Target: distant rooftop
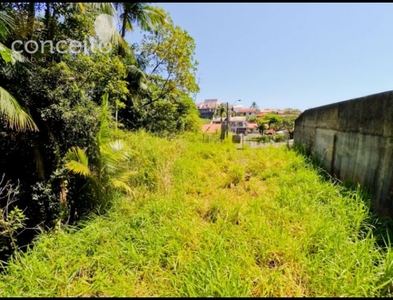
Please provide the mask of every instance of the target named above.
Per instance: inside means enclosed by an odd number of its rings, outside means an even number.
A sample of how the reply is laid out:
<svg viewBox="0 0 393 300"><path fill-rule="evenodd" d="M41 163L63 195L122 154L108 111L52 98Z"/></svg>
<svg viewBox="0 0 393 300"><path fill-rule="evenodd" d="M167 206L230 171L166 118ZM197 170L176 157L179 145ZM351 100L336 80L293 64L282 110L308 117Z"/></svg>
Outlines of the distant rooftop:
<svg viewBox="0 0 393 300"><path fill-rule="evenodd" d="M217 132L221 130L221 124L203 124L202 127L202 132L207 133L213 133Z"/></svg>
<svg viewBox="0 0 393 300"><path fill-rule="evenodd" d="M256 109L254 108L238 108L237 111L239 113L255 113L256 111Z"/></svg>

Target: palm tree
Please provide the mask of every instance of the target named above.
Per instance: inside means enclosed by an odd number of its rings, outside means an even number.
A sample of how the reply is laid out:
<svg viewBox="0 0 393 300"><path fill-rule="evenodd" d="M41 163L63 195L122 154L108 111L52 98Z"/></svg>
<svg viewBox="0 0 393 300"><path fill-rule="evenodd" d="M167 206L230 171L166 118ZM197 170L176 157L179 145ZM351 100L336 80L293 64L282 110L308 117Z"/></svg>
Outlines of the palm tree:
<svg viewBox="0 0 393 300"><path fill-rule="evenodd" d="M120 34L123 40L127 31L134 31L133 23L136 23L142 30L149 31L157 31L160 25L164 24L166 20L164 11L160 8L154 7L147 4L143 2L134 3L128 2L116 2L115 5L116 9L121 11L120 15L121 27ZM118 54L124 57L125 52L124 46L120 45Z"/></svg>
<svg viewBox="0 0 393 300"><path fill-rule="evenodd" d="M85 150L78 147L71 147L64 157L64 165L71 174L78 174L86 179L94 196L95 204L103 209L107 209L109 204L108 200L110 195L113 191L122 191L129 195L133 195L133 191L129 184L130 180L134 174L129 168L128 164L132 150L126 140L124 132L114 132L111 128L111 120L108 102L108 94L105 94L102 99L99 129L97 136L98 152L96 158L96 162L92 163ZM70 211L68 217L64 208L64 213L58 221L60 225L62 220L73 217L76 211L76 205L67 202L67 194L66 183L63 179L61 186L61 190L60 207L65 208L70 204Z"/></svg>
<svg viewBox="0 0 393 300"><path fill-rule="evenodd" d="M76 6L84 13L88 10L98 11L102 13L108 14L114 16L116 15L116 10L113 4L111 3L88 3L81 2L77 3L73 3L70 5L74 5Z"/></svg>
<svg viewBox="0 0 393 300"><path fill-rule="evenodd" d="M115 7L114 3L89 3L79 2L77 3L71 3L71 7L79 10L82 14L89 13L95 13L107 15L113 17L118 20L118 16L116 7ZM117 46L119 45L125 49L128 47L124 39L124 36L121 36L119 32L116 30L112 36L111 38L111 42L115 44Z"/></svg>
<svg viewBox="0 0 393 300"><path fill-rule="evenodd" d="M65 167L74 174L78 174L89 179L93 185L93 191L97 200L102 204L112 189L116 189L121 190L129 194L134 193L127 183L127 180L131 173L127 169L125 164L129 158L130 150L125 142L120 139L113 138L114 133L110 128L110 114L108 102L108 94L104 94L102 100L99 131L97 135L97 143L99 147L98 160L97 165L90 165L86 152L78 147L72 147L65 156Z"/></svg>
<svg viewBox="0 0 393 300"><path fill-rule="evenodd" d="M7 90L0 86L0 119L5 118L8 123L9 127L16 130L21 131L29 130L38 131L38 127L28 113L24 111L18 102ZM3 60L7 63L13 64L17 61L23 61L23 58L19 55L17 55L12 51L0 42L0 55ZM4 38L8 35L8 30L7 26L13 26L13 22L11 18L0 11L0 38Z"/></svg>
<svg viewBox="0 0 393 300"><path fill-rule="evenodd" d="M259 107L257 103L256 102L252 102L251 106L250 107L250 108L259 109Z"/></svg>

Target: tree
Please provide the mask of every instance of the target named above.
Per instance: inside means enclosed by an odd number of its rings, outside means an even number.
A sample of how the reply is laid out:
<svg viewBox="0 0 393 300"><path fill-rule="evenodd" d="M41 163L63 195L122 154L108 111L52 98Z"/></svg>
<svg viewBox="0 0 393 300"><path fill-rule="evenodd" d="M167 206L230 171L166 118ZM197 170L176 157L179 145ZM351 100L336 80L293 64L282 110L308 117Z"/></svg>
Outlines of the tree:
<svg viewBox="0 0 393 300"><path fill-rule="evenodd" d="M253 123L258 121L257 117L255 116L250 116L246 118L248 122Z"/></svg>
<svg viewBox="0 0 393 300"><path fill-rule="evenodd" d="M275 114L265 114L260 121L260 123L268 124L268 128L273 128L274 125L275 129L277 129L282 122L283 120L282 116Z"/></svg>
<svg viewBox="0 0 393 300"><path fill-rule="evenodd" d="M263 134L265 130L269 129L268 128L268 124L264 123L259 121L258 123L257 121L257 129L259 130L260 134Z"/></svg>
<svg viewBox="0 0 393 300"><path fill-rule="evenodd" d="M128 65L126 70L127 70L126 82L128 83L127 87L130 92L126 95L126 99L123 106L119 108L118 114L119 120L127 129L131 130L135 130L139 129L143 127L144 121L147 117L147 110L143 108L144 103L145 103L151 99L151 91L148 85L146 75L138 66L134 65Z"/></svg>
<svg viewBox="0 0 393 300"><path fill-rule="evenodd" d="M287 115L294 115L298 116L302 113L301 110L297 109L290 108L286 108L285 110L284 108L284 114Z"/></svg>
<svg viewBox="0 0 393 300"><path fill-rule="evenodd" d="M194 58L195 43L191 36L179 27L174 25L172 21L161 8L157 8L167 21L161 27L160 31L150 31L145 34L141 44L135 46L135 53L139 54L133 62L128 55L123 61L127 61L127 78L129 93L124 107L119 110L119 120L129 129L138 129L142 127L151 132L160 132L160 134L173 133L196 127L194 115L198 113L190 95L199 90L195 77L197 63Z"/></svg>
<svg viewBox="0 0 393 300"><path fill-rule="evenodd" d="M38 128L29 114L24 111L18 102L7 90L0 86L0 121L3 116L8 123L10 128L15 129L19 131L30 130L36 131ZM19 55L15 55L12 51L0 42L0 55L3 61L7 64L13 64L17 61L24 61ZM7 25L13 26L13 22L11 18L4 14L5 13L0 12L0 38L5 38L8 33Z"/></svg>
<svg viewBox="0 0 393 300"><path fill-rule="evenodd" d="M252 102L251 106L250 107L250 108L259 109L259 107L257 103L256 102Z"/></svg>
<svg viewBox="0 0 393 300"><path fill-rule="evenodd" d="M131 150L127 148L127 144L123 140L115 138L111 129L111 119L108 98L108 94L103 94L100 115L99 130L97 136L97 144L99 148L97 162L96 164L89 163L89 158L85 151L79 147L71 147L65 155L65 165L68 170L75 174L81 175L89 179L93 187L94 196L100 205L106 204L106 202L112 189L119 189L124 191L129 194L132 194L132 189L126 184L127 174L127 170L124 163L129 159L128 154Z"/></svg>
<svg viewBox="0 0 393 300"><path fill-rule="evenodd" d="M1 119L8 115L7 123L0 121L0 169L13 181L19 179L23 188L19 194L21 206L26 213L30 228L38 224L50 227L57 221L64 207L71 221L74 216L73 212L78 211L78 217L97 209L97 198L103 199L115 186L127 191L127 186L121 184L127 173L122 167L126 165L121 157L126 154L125 147L108 136L121 137L123 124L128 130L145 128L153 132L175 134L182 131L200 129L198 113L190 95L199 88L195 81L196 62L194 58L195 44L193 39L184 31L170 23L162 26L162 30L147 31L143 50L137 59L130 51L123 57L118 56L118 47L108 53L89 51L70 51L69 44L64 43L64 52L43 50L25 54L28 63L23 64L16 61L16 54L9 50L13 41L20 40L24 43L29 39L38 43L48 40L55 44L59 41L89 41L100 37L95 21L101 14L97 3L25 2L0 2L0 10L17 21L15 27L10 30L10 26L2 19L0 31L0 81L1 85L0 104ZM11 130L8 121L16 127L21 117L12 119L12 109L16 111L24 106L40 130L23 132ZM130 18L131 25L137 24L136 19ZM103 119L102 111L110 115ZM110 120L108 126L104 126L105 120ZM121 168L114 169L112 163ZM20 112L13 115L25 115Z"/></svg>
<svg viewBox="0 0 393 300"><path fill-rule="evenodd" d="M285 116L283 117L282 126L289 134L289 138L291 139L293 138L295 123L295 121L301 113L301 111L297 109L285 109Z"/></svg>
<svg viewBox="0 0 393 300"><path fill-rule="evenodd" d="M156 7L150 6L142 2L135 3L127 2L123 2L119 3L115 3L115 6L120 13L120 17L121 25L120 34L123 39L127 31L133 31L134 29L133 23L136 23L142 30L149 31L156 31L166 22L165 15L164 11ZM117 53L123 57L125 56L125 50L123 45L120 45Z"/></svg>
<svg viewBox="0 0 393 300"><path fill-rule="evenodd" d="M162 27L160 32L152 33L145 35L138 49L140 57L146 66L145 70L150 84L154 86L154 95L150 101L145 104L146 105L158 100L167 98L172 93L184 92L189 95L199 91L199 87L196 81L196 74L198 62L194 58L196 45L194 39L189 35L187 31L183 31L179 26L175 26L169 16L166 16L167 21Z"/></svg>
<svg viewBox="0 0 393 300"><path fill-rule="evenodd" d="M2 86L17 98L19 102L28 108L40 130L36 133L21 133L15 134L0 124L0 152L5 153L0 159L0 169L7 173L14 180L19 179L24 188L19 195L22 203L25 207L32 227L39 223L50 226L57 217L63 204L69 205L69 209L78 208L79 217L95 208L94 191L86 178L67 173L62 160L68 149L79 147L85 151L89 158L89 167L96 168L99 163L100 148L97 144L99 117L98 109L102 101L102 95L106 93L111 97L109 105L113 112L116 105L125 100L128 93L126 78L126 66L116 55L100 53L67 52L62 54L40 51L31 55L34 59L24 66L18 64L9 72L0 72L0 81ZM48 15L42 14L42 8L49 8L51 23L51 41L68 40L84 41L95 36L94 22L99 12L85 5L87 13L83 13L79 8L72 7L69 3L53 3L36 4L37 13L35 23L37 30L33 31L32 40L38 43L48 37L46 21ZM23 27L23 16L28 16L27 9L17 3L0 4L0 11L5 11L18 21L15 30L11 31L8 40L4 43L19 39L25 41L22 28L18 28L19 24ZM17 159L19 163L17 168L11 162ZM1 57L0 66L4 65Z"/></svg>

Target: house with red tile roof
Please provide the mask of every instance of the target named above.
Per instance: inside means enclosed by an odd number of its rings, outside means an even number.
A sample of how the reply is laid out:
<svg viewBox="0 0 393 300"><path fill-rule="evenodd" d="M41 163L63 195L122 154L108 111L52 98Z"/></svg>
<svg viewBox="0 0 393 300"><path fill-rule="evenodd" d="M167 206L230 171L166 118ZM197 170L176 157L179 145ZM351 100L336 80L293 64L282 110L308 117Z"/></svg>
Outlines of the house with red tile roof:
<svg viewBox="0 0 393 300"><path fill-rule="evenodd" d="M216 133L221 131L221 124L203 124L202 127L202 132L205 133Z"/></svg>
<svg viewBox="0 0 393 300"><path fill-rule="evenodd" d="M258 111L254 108L238 108L236 111L236 116L243 116L248 117L255 116L255 115L257 112Z"/></svg>
<svg viewBox="0 0 393 300"><path fill-rule="evenodd" d="M248 122L247 125L247 129L248 133L259 133L258 126L259 125L255 122Z"/></svg>
<svg viewBox="0 0 393 300"><path fill-rule="evenodd" d="M265 134L268 135L273 135L277 132L273 129L269 129L265 131Z"/></svg>
<svg viewBox="0 0 393 300"><path fill-rule="evenodd" d="M255 117L260 117L267 114L277 114L283 116L285 116L285 110L281 109L274 109L269 108L265 109L262 109L258 111L255 115L257 116Z"/></svg>

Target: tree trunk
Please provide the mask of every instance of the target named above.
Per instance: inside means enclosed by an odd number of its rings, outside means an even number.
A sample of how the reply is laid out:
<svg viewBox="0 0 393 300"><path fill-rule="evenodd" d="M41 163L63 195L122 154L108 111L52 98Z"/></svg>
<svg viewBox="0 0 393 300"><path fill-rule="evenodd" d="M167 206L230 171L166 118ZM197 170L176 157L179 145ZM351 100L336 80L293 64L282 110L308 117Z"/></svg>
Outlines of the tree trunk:
<svg viewBox="0 0 393 300"><path fill-rule="evenodd" d="M128 15L128 11L126 5L123 5L124 13L123 11L123 16L121 32L121 37L124 39L126 32L126 28ZM125 50L121 44L119 44L118 53L119 56L124 57L125 55Z"/></svg>
<svg viewBox="0 0 393 300"><path fill-rule="evenodd" d="M35 2L29 2L28 7L27 28L28 26L27 33L27 40L31 40L34 32L35 14ZM29 59L31 59L33 56L32 52L28 54ZM31 50L33 49L28 49Z"/></svg>
<svg viewBox="0 0 393 300"><path fill-rule="evenodd" d="M60 201L61 205L67 206L67 191L65 181L64 179L61 179L60 188L61 188L60 195Z"/></svg>
<svg viewBox="0 0 393 300"><path fill-rule="evenodd" d="M45 23L47 31L47 40L51 40L51 25L50 6L50 2L46 2L45 19Z"/></svg>
<svg viewBox="0 0 393 300"><path fill-rule="evenodd" d="M126 29L127 20L128 14L128 10L127 12L126 8L124 8L123 18L123 22L121 32L122 39L123 38L125 37Z"/></svg>
<svg viewBox="0 0 393 300"><path fill-rule="evenodd" d="M221 137L220 135L221 140L224 140L225 138L225 132L223 124L223 119L221 114L220 124L221 122Z"/></svg>
<svg viewBox="0 0 393 300"><path fill-rule="evenodd" d="M35 3L37 2L29 2L28 7L28 26L29 30L27 34L27 38L29 41L32 37L34 31L35 15Z"/></svg>

